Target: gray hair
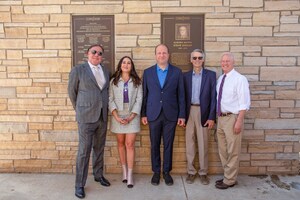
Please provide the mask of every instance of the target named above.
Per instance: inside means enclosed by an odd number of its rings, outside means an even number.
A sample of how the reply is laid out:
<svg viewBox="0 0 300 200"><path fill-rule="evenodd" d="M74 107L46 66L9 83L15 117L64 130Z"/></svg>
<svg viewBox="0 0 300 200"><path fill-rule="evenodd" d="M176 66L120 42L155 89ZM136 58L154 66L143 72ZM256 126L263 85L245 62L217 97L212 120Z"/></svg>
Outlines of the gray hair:
<svg viewBox="0 0 300 200"><path fill-rule="evenodd" d="M198 49L194 49L191 53L191 57L192 59L192 54L195 52L201 53L204 61L206 57L206 55L204 51L205 50Z"/></svg>
<svg viewBox="0 0 300 200"><path fill-rule="evenodd" d="M232 59L233 62L234 60L234 55L230 52L225 52L221 54L221 60L224 56L228 56L231 60Z"/></svg>

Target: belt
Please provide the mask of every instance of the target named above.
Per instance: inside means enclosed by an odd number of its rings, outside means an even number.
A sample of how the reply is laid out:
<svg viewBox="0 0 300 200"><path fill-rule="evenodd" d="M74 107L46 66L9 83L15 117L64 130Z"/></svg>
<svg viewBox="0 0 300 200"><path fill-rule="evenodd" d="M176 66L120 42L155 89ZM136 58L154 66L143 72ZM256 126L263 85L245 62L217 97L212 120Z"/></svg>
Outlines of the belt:
<svg viewBox="0 0 300 200"><path fill-rule="evenodd" d="M200 104L191 104L191 106L200 106Z"/></svg>
<svg viewBox="0 0 300 200"><path fill-rule="evenodd" d="M229 112L227 113L221 113L220 117L229 116L234 113Z"/></svg>

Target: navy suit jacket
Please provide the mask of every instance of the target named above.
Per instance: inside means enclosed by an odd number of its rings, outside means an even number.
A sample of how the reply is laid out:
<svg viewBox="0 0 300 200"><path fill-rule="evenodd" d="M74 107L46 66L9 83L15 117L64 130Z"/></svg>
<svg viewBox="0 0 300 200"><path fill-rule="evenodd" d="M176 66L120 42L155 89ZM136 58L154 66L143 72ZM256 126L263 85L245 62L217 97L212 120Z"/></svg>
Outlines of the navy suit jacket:
<svg viewBox="0 0 300 200"><path fill-rule="evenodd" d="M143 76L143 97L142 110L141 117L147 117L148 121L152 121L156 120L162 110L164 114L169 121L176 121L180 118L185 118L185 97L183 81L183 75L180 69L176 67L169 64L168 71L165 82L163 88L161 88L158 77L157 72L156 65L153 66L145 70Z"/></svg>
<svg viewBox="0 0 300 200"><path fill-rule="evenodd" d="M200 99L201 111L201 123L203 127L207 120L216 120L216 73L210 70L204 69L203 67L202 74L201 87L199 99ZM193 70L192 70L185 73L184 74L184 85L185 89L186 105L186 124L188 119L190 111L192 94L192 80Z"/></svg>

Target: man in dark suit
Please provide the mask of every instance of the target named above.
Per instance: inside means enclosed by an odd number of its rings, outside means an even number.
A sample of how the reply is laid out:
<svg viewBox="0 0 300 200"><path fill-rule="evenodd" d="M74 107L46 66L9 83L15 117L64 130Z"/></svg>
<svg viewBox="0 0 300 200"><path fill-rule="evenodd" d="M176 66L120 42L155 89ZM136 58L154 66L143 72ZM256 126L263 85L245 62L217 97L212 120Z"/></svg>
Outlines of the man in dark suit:
<svg viewBox="0 0 300 200"><path fill-rule="evenodd" d="M184 95L183 76L181 70L176 67L168 63L169 55L168 46L161 44L155 47L155 55L157 63L144 71L143 80L143 89L142 118L142 122L145 126L149 122L151 146L151 152L152 170L154 174L151 181L152 185L158 185L160 180L161 166L160 148L161 138L162 136L164 149L163 156L164 159L163 164L163 177L167 185L173 185L173 180L170 174L172 167L173 143L175 134L176 124L180 126L184 126L185 119L185 102Z"/></svg>
<svg viewBox="0 0 300 200"><path fill-rule="evenodd" d="M89 47L87 51L88 62L73 67L70 73L69 78L68 90L69 96L76 113L76 119L78 123L79 140L76 167L75 195L79 198L84 198L85 196L84 186L85 186L88 173L89 161L91 150L93 147L93 155L92 160L94 180L104 186L110 186L110 182L103 177L104 157L104 149L106 137L107 125L108 99L109 74L108 70L101 65L104 50L102 46L97 44Z"/></svg>
<svg viewBox="0 0 300 200"><path fill-rule="evenodd" d="M212 71L208 70L203 67L205 58L205 52L199 49L195 49L191 54L191 62L193 65L193 70L184 73L184 80L186 103L186 143L187 171L188 175L186 179L186 183L192 184L198 172L201 183L205 185L209 184L209 180L207 176L208 168L208 129L213 128L216 117L216 73ZM198 170L194 167L194 162L196 154L196 149L198 149L199 163L200 169Z"/></svg>

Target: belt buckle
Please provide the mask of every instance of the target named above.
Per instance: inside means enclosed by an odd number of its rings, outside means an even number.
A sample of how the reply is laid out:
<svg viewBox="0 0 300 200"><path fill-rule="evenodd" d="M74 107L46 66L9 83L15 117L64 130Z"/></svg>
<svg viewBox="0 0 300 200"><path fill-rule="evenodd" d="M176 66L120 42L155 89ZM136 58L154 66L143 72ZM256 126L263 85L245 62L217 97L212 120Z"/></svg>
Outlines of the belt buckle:
<svg viewBox="0 0 300 200"><path fill-rule="evenodd" d="M228 116L232 114L233 113L228 112L226 113L221 113L221 116L225 117L223 116Z"/></svg>

